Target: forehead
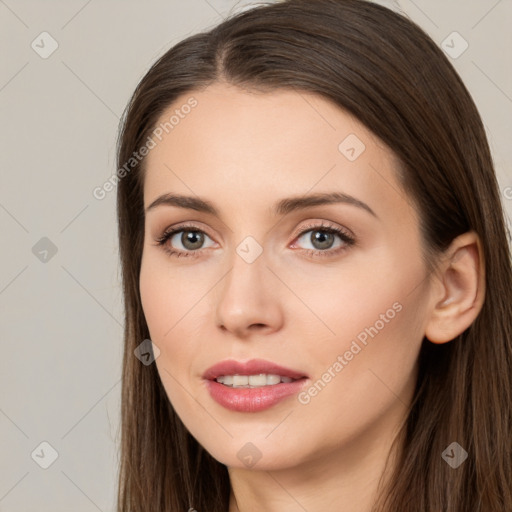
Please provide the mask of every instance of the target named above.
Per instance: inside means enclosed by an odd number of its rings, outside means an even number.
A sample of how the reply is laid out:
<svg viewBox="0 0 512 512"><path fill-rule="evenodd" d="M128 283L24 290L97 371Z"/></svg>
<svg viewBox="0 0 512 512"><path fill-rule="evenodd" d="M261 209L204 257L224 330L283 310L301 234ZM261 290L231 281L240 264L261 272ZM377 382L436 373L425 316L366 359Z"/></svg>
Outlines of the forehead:
<svg viewBox="0 0 512 512"><path fill-rule="evenodd" d="M334 190L357 196L365 202L372 202L377 210L391 207L403 214L408 206L396 177L397 162L392 152L370 131L356 119L327 99L309 92L284 89L269 92L249 91L225 84L216 83L204 90L184 94L165 110L158 123L163 129L159 139L154 137L156 144L147 157L144 195L146 207L158 194L170 191L189 195L220 196L219 201L240 199L240 208L248 208L249 194L251 204L268 209L268 204L284 196ZM185 105L195 105L192 109Z"/></svg>

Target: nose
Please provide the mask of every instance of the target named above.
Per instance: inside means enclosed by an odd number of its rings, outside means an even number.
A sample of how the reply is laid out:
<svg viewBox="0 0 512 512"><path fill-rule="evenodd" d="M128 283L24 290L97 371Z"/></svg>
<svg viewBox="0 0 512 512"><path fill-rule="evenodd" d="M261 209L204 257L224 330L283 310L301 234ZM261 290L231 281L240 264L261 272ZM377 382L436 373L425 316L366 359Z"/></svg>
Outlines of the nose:
<svg viewBox="0 0 512 512"><path fill-rule="evenodd" d="M230 332L238 338L248 338L253 333L268 334L280 329L283 323L283 312L279 289L279 281L268 267L264 251L254 262L248 263L234 251L231 268L215 291L214 295L217 326L222 330Z"/></svg>

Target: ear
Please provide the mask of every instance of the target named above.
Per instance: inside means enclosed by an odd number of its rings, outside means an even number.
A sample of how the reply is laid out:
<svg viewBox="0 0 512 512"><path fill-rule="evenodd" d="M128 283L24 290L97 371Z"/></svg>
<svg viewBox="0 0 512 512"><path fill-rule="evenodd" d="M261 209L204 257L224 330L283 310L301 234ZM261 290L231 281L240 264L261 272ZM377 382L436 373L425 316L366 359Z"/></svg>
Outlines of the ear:
<svg viewBox="0 0 512 512"><path fill-rule="evenodd" d="M437 278L438 282L432 288L432 305L430 317L426 325L425 335L428 340L437 344L449 342L466 330L473 322L481 311L485 295L485 270L483 254L480 240L476 232L469 232L461 235L454 240L444 254L438 268Z"/></svg>

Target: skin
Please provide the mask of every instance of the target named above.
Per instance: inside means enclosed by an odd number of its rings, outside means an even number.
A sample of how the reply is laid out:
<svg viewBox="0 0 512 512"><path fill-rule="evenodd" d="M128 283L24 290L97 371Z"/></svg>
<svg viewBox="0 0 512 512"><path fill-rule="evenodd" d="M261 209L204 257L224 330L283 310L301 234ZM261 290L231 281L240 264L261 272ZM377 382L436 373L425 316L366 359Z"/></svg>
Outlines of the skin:
<svg viewBox="0 0 512 512"><path fill-rule="evenodd" d="M145 208L164 192L198 196L214 204L221 216L163 204L147 211L140 286L143 307L153 343L161 350L155 363L170 401L188 430L217 460L228 466L232 489L229 512L325 510L370 511L388 454L412 398L418 367L418 355L424 335L437 344L449 341L471 324L483 303L481 251L477 236L470 232L456 239L439 263L439 274L428 275L423 259L418 213L396 179L397 163L391 151L358 121L327 100L310 93L285 90L266 93L243 90L222 82L193 93L199 104L147 155L144 188ZM294 395L259 413L243 413L226 410L211 398L201 377L205 369L222 360L266 359L310 375L303 388L306 392L351 346L352 342L398 303L402 307L355 356L305 405ZM197 256L171 257L156 241L166 229L187 221L207 234ZM342 203L319 205L277 216L271 213L272 205L285 197L336 191L346 193L369 205L375 216L362 208ZM323 251L310 238L321 221L353 233L355 244L348 247L336 234L322 256L308 254L308 249ZM351 162L337 147L350 134L355 134L366 146L358 158ZM250 264L235 251L247 236L253 236L264 252ZM255 466L247 467L236 455L250 441L261 454ZM195 250L181 244L181 232L166 243L183 252ZM162 117L162 122L191 96L190 92L177 100Z"/></svg>

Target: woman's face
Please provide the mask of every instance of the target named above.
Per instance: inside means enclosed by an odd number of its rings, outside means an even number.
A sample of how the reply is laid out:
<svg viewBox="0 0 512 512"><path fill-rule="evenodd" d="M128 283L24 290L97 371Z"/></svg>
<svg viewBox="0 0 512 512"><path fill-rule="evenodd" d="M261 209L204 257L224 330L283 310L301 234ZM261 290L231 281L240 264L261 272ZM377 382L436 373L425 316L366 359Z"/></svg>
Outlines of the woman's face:
<svg viewBox="0 0 512 512"><path fill-rule="evenodd" d="M172 126L159 131L145 164L144 203L146 209L162 195L187 196L181 203L161 201L147 210L140 287L143 308L152 341L161 350L155 364L171 403L188 430L217 460L231 467L273 469L295 466L344 452L345 460L378 451L392 436L411 399L417 373L417 358L426 327L430 285L422 257L419 220L409 197L399 188L393 154L356 120L317 94L284 90L268 93L251 93L218 82L203 91L182 96L160 119L163 124L175 115ZM161 245L157 243L170 229L178 230ZM212 367L224 361L241 363L236 366Z"/></svg>

